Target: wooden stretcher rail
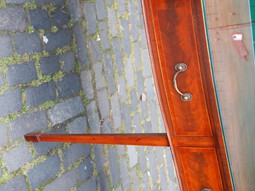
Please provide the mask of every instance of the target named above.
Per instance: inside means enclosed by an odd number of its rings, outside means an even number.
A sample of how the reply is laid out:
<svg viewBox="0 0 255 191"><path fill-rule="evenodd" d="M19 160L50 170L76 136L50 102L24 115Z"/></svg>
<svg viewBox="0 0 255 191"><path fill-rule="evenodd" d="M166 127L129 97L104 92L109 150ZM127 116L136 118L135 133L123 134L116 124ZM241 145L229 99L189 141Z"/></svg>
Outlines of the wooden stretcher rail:
<svg viewBox="0 0 255 191"><path fill-rule="evenodd" d="M147 146L169 146L169 144L167 136L165 133L153 133L131 134L42 134L38 132L39 133L32 133L25 135L25 137L26 141L35 142L62 142L77 143L98 144L103 144L122 145L126 145Z"/></svg>

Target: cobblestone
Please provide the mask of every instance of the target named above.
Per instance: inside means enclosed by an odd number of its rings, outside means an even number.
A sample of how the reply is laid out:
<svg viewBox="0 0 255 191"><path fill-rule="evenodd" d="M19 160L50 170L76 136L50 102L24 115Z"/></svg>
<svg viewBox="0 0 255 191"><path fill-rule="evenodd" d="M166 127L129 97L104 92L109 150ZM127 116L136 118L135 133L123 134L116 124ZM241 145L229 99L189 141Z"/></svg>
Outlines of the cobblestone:
<svg viewBox="0 0 255 191"><path fill-rule="evenodd" d="M118 30L117 26L118 26L117 22L117 18L115 10L112 8L107 8L108 16L108 21L109 31L112 36L115 37L118 35Z"/></svg>
<svg viewBox="0 0 255 191"><path fill-rule="evenodd" d="M76 98L69 99L64 101L60 103L55 105L52 109L48 110L47 114L53 124L53 125L61 123L71 118L76 116L84 111L84 107L82 101L80 97L74 97Z"/></svg>
<svg viewBox="0 0 255 191"><path fill-rule="evenodd" d="M28 190L25 180L24 176L20 176L16 177L9 182L3 185L0 185L0 190L7 191L18 191L16 190L22 191L26 191Z"/></svg>
<svg viewBox="0 0 255 191"><path fill-rule="evenodd" d="M47 101L53 101L56 99L56 95L54 82L51 81L51 82L44 83L40 85L37 87L28 87L26 90L26 102L28 106L31 106L36 107L46 102Z"/></svg>
<svg viewBox="0 0 255 191"><path fill-rule="evenodd" d="M98 182L100 189L101 190L105 191L110 190L109 185L107 178L107 176L105 172L101 172L103 173L99 174L98 178Z"/></svg>
<svg viewBox="0 0 255 191"><path fill-rule="evenodd" d="M105 162L106 161L105 156L103 150L103 146L101 145L95 145L94 148L95 158L95 162L98 173L99 172L103 170Z"/></svg>
<svg viewBox="0 0 255 191"><path fill-rule="evenodd" d="M35 70L35 65L31 60L30 62L26 62L21 64L9 65L8 68L7 77L7 81L8 85L13 86L30 82L33 80L37 79L36 68Z"/></svg>
<svg viewBox="0 0 255 191"><path fill-rule="evenodd" d="M60 69L60 63L59 56L54 55L52 56L51 56L43 58L42 59L40 62L40 67L43 75L50 75L55 73L59 71Z"/></svg>
<svg viewBox="0 0 255 191"><path fill-rule="evenodd" d="M93 177L89 179L84 183L77 188L77 191L92 190L96 190L96 182L94 178Z"/></svg>
<svg viewBox="0 0 255 191"><path fill-rule="evenodd" d="M70 165L74 164L79 158L87 156L90 152L90 145L82 144L72 144L70 147L63 151L63 164L64 168L66 168Z"/></svg>
<svg viewBox="0 0 255 191"><path fill-rule="evenodd" d="M69 21L70 20L68 15L65 11L60 9L56 9L51 15L51 17L53 25L59 28L61 28L65 25L68 25Z"/></svg>
<svg viewBox="0 0 255 191"><path fill-rule="evenodd" d="M3 160L6 165L8 172L11 172L16 170L23 166L25 164L29 162L32 158L30 154L29 149L26 144L22 143L17 147L11 150L10 151L3 154Z"/></svg>
<svg viewBox="0 0 255 191"><path fill-rule="evenodd" d="M87 27L87 34L90 35L95 34L97 31L97 25L96 12L95 7L92 3L86 2L84 4L84 8L85 16Z"/></svg>
<svg viewBox="0 0 255 191"><path fill-rule="evenodd" d="M11 42L11 38L8 36L1 36L0 39L1 44L0 49L0 59L5 58L3 57L7 57L11 55L13 51L12 52Z"/></svg>
<svg viewBox="0 0 255 191"><path fill-rule="evenodd" d="M60 169L60 161L57 155L53 155L45 160L45 161L31 169L28 173L28 177L30 184L32 190L33 190L41 185L48 180L56 176ZM48 170L45 170L46 169Z"/></svg>
<svg viewBox="0 0 255 191"><path fill-rule="evenodd" d="M121 115L120 106L119 102L118 97L117 95L113 95L111 98L111 103L112 115L113 119L114 129L119 129L121 126Z"/></svg>
<svg viewBox="0 0 255 191"><path fill-rule="evenodd" d="M65 72L69 72L73 70L75 66L76 63L74 53L72 52L66 52L68 53L61 54L59 57L60 63L62 63L63 64L62 69Z"/></svg>
<svg viewBox="0 0 255 191"><path fill-rule="evenodd" d="M82 14L80 1L78 0L69 0L69 6L72 20L75 22L80 22L82 18Z"/></svg>
<svg viewBox="0 0 255 191"><path fill-rule="evenodd" d="M99 108L102 120L103 119L104 119L108 117L110 108L109 107L109 101L108 101L106 89L104 89L99 91L98 92L98 100Z"/></svg>
<svg viewBox="0 0 255 191"><path fill-rule="evenodd" d="M23 9L16 7L12 7L14 8L0 9L0 30L8 30L6 31L15 30L21 31L25 30L26 26L26 18L25 13Z"/></svg>
<svg viewBox="0 0 255 191"><path fill-rule="evenodd" d="M50 20L50 16L49 18L47 11L39 9L35 9L37 10L29 10L29 14L30 22L34 29L42 29L49 30L51 26Z"/></svg>
<svg viewBox="0 0 255 191"><path fill-rule="evenodd" d="M98 41L94 39L91 39L89 42L89 46L91 58L92 62L99 61L102 59L100 48Z"/></svg>
<svg viewBox="0 0 255 191"><path fill-rule="evenodd" d="M103 22L99 22L100 35L100 39L102 46L103 49L109 49L110 47L110 43L108 37L108 28L107 23L102 21Z"/></svg>
<svg viewBox="0 0 255 191"><path fill-rule="evenodd" d="M60 177L55 180L51 183L47 185L44 189L44 191L50 191L57 190L66 191L70 191L73 186L78 182L79 178L79 176L76 170L74 169L73 169L68 172L64 174Z"/></svg>
<svg viewBox="0 0 255 191"><path fill-rule="evenodd" d="M140 190L140 184L136 169L134 169L136 168L132 169L131 173L132 181L132 186L133 190Z"/></svg>
<svg viewBox="0 0 255 191"><path fill-rule="evenodd" d="M125 66L125 70L127 82L127 86L128 88L132 88L134 85L134 72L132 64L132 60L128 58L126 61Z"/></svg>
<svg viewBox="0 0 255 191"><path fill-rule="evenodd" d="M137 150L138 157L138 161L140 165L139 164L140 168L140 171L143 173L145 173L147 169L147 161L146 156L147 156L145 151L145 147L138 147Z"/></svg>
<svg viewBox="0 0 255 191"><path fill-rule="evenodd" d="M53 4L51 5L58 6L59 7L63 5L64 1L62 0L35 0L36 5L41 6L48 5Z"/></svg>
<svg viewBox="0 0 255 191"><path fill-rule="evenodd" d="M86 179L92 176L93 174L93 162L91 158L89 157L88 157L79 165L78 169L80 176L81 179Z"/></svg>
<svg viewBox="0 0 255 191"><path fill-rule="evenodd" d="M93 101L86 106L87 112L87 116L90 129L92 133L100 133L100 125L98 112L97 107L95 101Z"/></svg>
<svg viewBox="0 0 255 191"><path fill-rule="evenodd" d="M128 163L126 158L122 158L120 161L120 169L121 183L124 191L128 191L131 185L131 183L129 175L129 170L127 165Z"/></svg>
<svg viewBox="0 0 255 191"><path fill-rule="evenodd" d="M59 94L59 98L64 98L76 95L80 92L81 88L81 85L79 75L77 73L73 73L73 74L65 76L62 80L57 82L57 87Z"/></svg>
<svg viewBox="0 0 255 191"><path fill-rule="evenodd" d="M136 165L138 161L137 156L136 147L132 146L127 146L127 148L129 159L129 164L131 168L135 166Z"/></svg>
<svg viewBox="0 0 255 191"><path fill-rule="evenodd" d="M2 138L0 140L0 147L1 147L7 144L8 142L8 131L9 127L5 124L0 122L0 133L2 136ZM1 177L1 172L0 175Z"/></svg>
<svg viewBox="0 0 255 191"><path fill-rule="evenodd" d="M69 131L69 133L74 134L82 133L86 133L88 128L87 126L87 122L85 117L79 117L75 119L75 120L68 124L67 128Z"/></svg>
<svg viewBox="0 0 255 191"><path fill-rule="evenodd" d="M117 160L117 153L115 149L113 148L112 148L108 150L109 154L108 156L109 158L109 163L110 173L110 177L112 184L113 188L114 187L118 184L120 183L120 173L119 166Z"/></svg>
<svg viewBox="0 0 255 191"><path fill-rule="evenodd" d="M6 3L10 3L21 4L29 2L31 0L6 0Z"/></svg>
<svg viewBox="0 0 255 191"><path fill-rule="evenodd" d="M107 15L107 11L106 10L104 1L100 0L96 0L95 2L96 4L97 16L98 20L102 20L106 19Z"/></svg>
<svg viewBox="0 0 255 191"><path fill-rule="evenodd" d="M94 98L94 92L92 82L92 78L91 71L89 70L85 70L87 71L82 71L80 77L81 75L81 79L82 87L84 91L86 98L89 99L89 100Z"/></svg>
<svg viewBox="0 0 255 191"><path fill-rule="evenodd" d="M120 77L118 80L118 92L120 96L121 103L124 103L125 102L127 98L126 87L126 83L124 77Z"/></svg>
<svg viewBox="0 0 255 191"><path fill-rule="evenodd" d="M118 1L117 4L118 14L122 16L126 11L125 8L125 1Z"/></svg>
<svg viewBox="0 0 255 191"><path fill-rule="evenodd" d="M53 51L58 48L62 48L63 47L71 44L71 31L68 29L63 29L58 32L54 33L50 32L45 34L45 35L48 40L48 41L45 45L45 50L48 51Z"/></svg>
<svg viewBox="0 0 255 191"><path fill-rule="evenodd" d="M5 117L14 112L18 111L22 108L21 97L21 91L20 89L17 89L13 90L9 90L5 91L1 96L0 94L0 106L1 104L0 111L0 117Z"/></svg>
<svg viewBox="0 0 255 191"><path fill-rule="evenodd" d="M110 54L106 53L105 55L104 53L104 67L105 69L106 77L108 84L108 90L109 94L113 94L116 90L116 86L114 76L114 70L112 60Z"/></svg>
<svg viewBox="0 0 255 191"><path fill-rule="evenodd" d="M28 33L16 33L14 37L14 47L16 52L21 55L26 53L28 54L36 52L40 52L41 50L41 43L39 37L36 33L26 34Z"/></svg>
<svg viewBox="0 0 255 191"><path fill-rule="evenodd" d="M97 62L97 63L93 65L93 69L95 74L95 77L96 89L100 89L106 87L106 84L105 79L103 73L103 66L101 62Z"/></svg>
<svg viewBox="0 0 255 191"><path fill-rule="evenodd" d="M119 39L116 39L112 40L112 48L114 55L115 59L116 67L118 71L118 74L121 75L123 71L123 61L121 49L121 44Z"/></svg>
<svg viewBox="0 0 255 191"><path fill-rule="evenodd" d="M139 42L134 42L134 62L136 67L140 67L141 65L141 59L140 46Z"/></svg>
<svg viewBox="0 0 255 191"><path fill-rule="evenodd" d="M131 51L130 35L129 28L129 22L127 20L123 19L121 19L121 26L122 40L124 52L126 55L130 55Z"/></svg>
<svg viewBox="0 0 255 191"><path fill-rule="evenodd" d="M20 116L13 121L10 122L10 133L12 140L14 140L22 137L26 134L32 132L40 131L41 130L47 128L48 124L48 120L45 111L35 111L37 112L32 112L24 114L25 115Z"/></svg>
<svg viewBox="0 0 255 191"><path fill-rule="evenodd" d="M130 107L127 105L122 104L121 107L121 111L122 119L124 122L125 132L127 133L131 133L132 131L132 124L130 115L131 111L130 113Z"/></svg>
<svg viewBox="0 0 255 191"><path fill-rule="evenodd" d="M4 81L2 73L0 71L0 88L4 85Z"/></svg>
<svg viewBox="0 0 255 191"><path fill-rule="evenodd" d="M85 65L87 65L89 62L88 57L87 42L86 44L84 33L82 27L79 25L75 25L74 28L73 28L76 41L77 45L77 51L78 59L80 63L80 64Z"/></svg>

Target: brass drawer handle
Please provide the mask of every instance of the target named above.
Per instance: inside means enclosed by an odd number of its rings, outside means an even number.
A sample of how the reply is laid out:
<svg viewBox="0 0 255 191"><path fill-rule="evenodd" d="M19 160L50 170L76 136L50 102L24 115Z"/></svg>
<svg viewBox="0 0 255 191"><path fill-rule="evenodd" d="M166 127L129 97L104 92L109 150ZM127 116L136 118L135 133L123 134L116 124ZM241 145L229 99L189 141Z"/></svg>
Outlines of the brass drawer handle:
<svg viewBox="0 0 255 191"><path fill-rule="evenodd" d="M201 191L212 191L212 189L210 188L202 188Z"/></svg>
<svg viewBox="0 0 255 191"><path fill-rule="evenodd" d="M192 94L188 93L182 93L178 88L177 83L177 79L176 79L179 73L183 72L187 70L187 65L183 63L179 63L175 65L175 70L177 71L174 76L173 81L174 86L175 90L179 93L182 100L185 101L191 101L192 99Z"/></svg>

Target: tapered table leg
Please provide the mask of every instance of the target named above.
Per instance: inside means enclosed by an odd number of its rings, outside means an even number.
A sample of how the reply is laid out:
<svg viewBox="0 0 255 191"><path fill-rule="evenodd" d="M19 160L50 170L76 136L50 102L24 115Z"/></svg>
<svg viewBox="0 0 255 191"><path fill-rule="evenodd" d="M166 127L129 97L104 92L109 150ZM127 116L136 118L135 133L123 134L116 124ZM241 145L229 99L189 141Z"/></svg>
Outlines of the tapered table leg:
<svg viewBox="0 0 255 191"><path fill-rule="evenodd" d="M26 135L25 134L25 139L30 142L62 142L77 143L98 144L104 144L121 145L154 146L169 146L169 141L168 143L167 135L164 133L153 133L147 134L149 133L137 134L47 134L35 133L31 133Z"/></svg>

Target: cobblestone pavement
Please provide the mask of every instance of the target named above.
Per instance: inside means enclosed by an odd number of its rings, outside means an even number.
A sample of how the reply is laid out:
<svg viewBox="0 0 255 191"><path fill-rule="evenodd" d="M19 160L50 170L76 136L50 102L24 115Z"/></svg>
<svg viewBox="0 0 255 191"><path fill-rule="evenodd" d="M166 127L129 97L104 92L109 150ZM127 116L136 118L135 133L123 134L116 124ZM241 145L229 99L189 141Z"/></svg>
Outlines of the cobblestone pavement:
<svg viewBox="0 0 255 191"><path fill-rule="evenodd" d="M52 133L68 133L153 132L164 132L162 121L154 88L140 4L139 0L80 0L0 0L0 191L42 190L49 191L86 191L113 190L120 191L124 190L165 191L179 190L169 148L92 145L49 143L34 144L25 142L23 136L27 133L37 131ZM147 101L140 101L139 97L142 93L146 93Z"/></svg>

